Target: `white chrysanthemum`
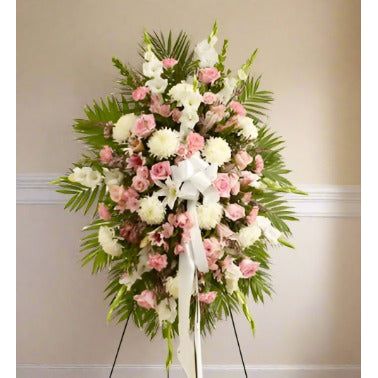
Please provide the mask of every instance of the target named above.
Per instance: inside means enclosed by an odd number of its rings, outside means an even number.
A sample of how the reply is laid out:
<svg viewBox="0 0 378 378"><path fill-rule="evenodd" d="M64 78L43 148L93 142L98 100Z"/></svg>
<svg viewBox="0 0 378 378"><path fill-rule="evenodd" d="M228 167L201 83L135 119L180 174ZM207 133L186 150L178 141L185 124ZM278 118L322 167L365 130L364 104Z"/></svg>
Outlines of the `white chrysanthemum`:
<svg viewBox="0 0 378 378"><path fill-rule="evenodd" d="M99 228L98 239L98 240L103 250L108 254L112 256L119 256L122 252L122 247L114 237L114 231L110 228L106 226L102 226Z"/></svg>
<svg viewBox="0 0 378 378"><path fill-rule="evenodd" d="M110 170L105 168L104 171L105 176L104 180L106 185L109 187L113 185L119 185L122 183L124 176L123 174L118 168L114 169L110 169Z"/></svg>
<svg viewBox="0 0 378 378"><path fill-rule="evenodd" d="M151 225L155 224L159 224L163 222L165 214L165 207L161 201L155 196L145 197L140 200L140 207L138 213L141 219L147 223Z"/></svg>
<svg viewBox="0 0 378 378"><path fill-rule="evenodd" d="M250 140L256 139L258 135L258 131L257 127L253 124L253 120L251 118L244 116L238 116L238 124L240 128L240 130L238 134Z"/></svg>
<svg viewBox="0 0 378 378"><path fill-rule="evenodd" d="M252 245L260 238L261 234L261 230L259 226L255 223L254 224L241 228L237 236L238 236L238 240L242 248L246 248Z"/></svg>
<svg viewBox="0 0 378 378"><path fill-rule="evenodd" d="M168 321L169 323L173 323L175 320L177 316L177 305L176 301L172 298L167 298L160 301L160 302L156 307L156 312L157 312L160 324L164 321Z"/></svg>
<svg viewBox="0 0 378 378"><path fill-rule="evenodd" d="M279 244L278 240L281 236L281 232L272 225L270 220L267 218L263 216L258 216L256 220L257 225L259 226L262 231L264 235L270 242L274 244Z"/></svg>
<svg viewBox="0 0 378 378"><path fill-rule="evenodd" d="M231 160L231 150L228 144L225 140L220 137L210 137L207 141L203 151L203 154L207 162L219 165L220 166L227 162Z"/></svg>
<svg viewBox="0 0 378 378"><path fill-rule="evenodd" d="M210 40L210 42L206 39L198 43L195 48L195 53L198 57L200 61L200 67L211 67L215 65L218 61L218 56L217 52L214 47L217 41L217 37L216 36L212 36Z"/></svg>
<svg viewBox="0 0 378 378"><path fill-rule="evenodd" d="M125 143L125 142L128 138L137 120L137 116L133 113L129 113L120 117L116 123L113 129L113 138L116 142L120 144Z"/></svg>
<svg viewBox="0 0 378 378"><path fill-rule="evenodd" d="M235 89L237 84L237 80L234 78L230 78L226 77L224 80L224 87L216 94L219 99L223 104L227 104L233 95Z"/></svg>
<svg viewBox="0 0 378 378"><path fill-rule="evenodd" d="M73 173L68 176L68 179L73 182L77 182L83 185L93 189L98 185L99 185L103 178L100 172L94 170L90 167L86 167L78 168L80 167L76 167L73 169Z"/></svg>
<svg viewBox="0 0 378 378"><path fill-rule="evenodd" d="M200 205L197 207L198 221L199 225L201 229L209 230L215 228L220 221L222 217L223 211L223 206L218 203L210 203L205 205Z"/></svg>
<svg viewBox="0 0 378 378"><path fill-rule="evenodd" d="M231 294L239 289L238 287L238 283L239 279L243 276L241 272L239 267L232 262L225 272L226 286L227 291L230 295Z"/></svg>
<svg viewBox="0 0 378 378"><path fill-rule="evenodd" d="M175 277L171 277L171 276L167 278L165 285L166 290L173 298L177 299L179 295L179 284L178 280L179 280L177 276Z"/></svg>
<svg viewBox="0 0 378 378"><path fill-rule="evenodd" d="M155 156L159 159L167 158L175 154L179 146L180 141L179 139L179 135L176 131L166 128L164 128L159 130L155 131L148 141L148 146L151 154Z"/></svg>
<svg viewBox="0 0 378 378"><path fill-rule="evenodd" d="M151 91L151 92L155 94L162 93L164 92L168 85L168 80L160 77L155 77L155 78L148 80L145 84Z"/></svg>

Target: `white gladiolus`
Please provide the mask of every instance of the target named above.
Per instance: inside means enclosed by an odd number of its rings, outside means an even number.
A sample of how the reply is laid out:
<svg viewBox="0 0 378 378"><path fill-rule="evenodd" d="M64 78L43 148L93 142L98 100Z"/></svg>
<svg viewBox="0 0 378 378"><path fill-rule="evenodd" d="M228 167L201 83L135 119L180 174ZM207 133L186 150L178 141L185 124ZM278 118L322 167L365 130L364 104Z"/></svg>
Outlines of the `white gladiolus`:
<svg viewBox="0 0 378 378"><path fill-rule="evenodd" d="M226 288L228 293L231 294L239 289L238 287L238 283L239 279L243 276L241 272L239 267L232 262L228 268L226 270L225 274L226 284Z"/></svg>
<svg viewBox="0 0 378 378"><path fill-rule="evenodd" d="M127 139L128 139L135 124L137 120L137 116L133 113L129 113L120 117L118 121L116 123L113 129L113 138L116 142L120 144L125 143Z"/></svg>
<svg viewBox="0 0 378 378"><path fill-rule="evenodd" d="M165 212L165 207L161 201L155 196L145 197L140 200L140 208L138 211L140 218L148 224L152 225L155 224L160 224L164 220Z"/></svg>
<svg viewBox="0 0 378 378"><path fill-rule="evenodd" d="M153 78L160 77L160 76L163 72L163 65L161 61L160 61L154 56L151 60L144 63L143 63L142 67L143 71L143 75L149 78Z"/></svg>
<svg viewBox="0 0 378 378"><path fill-rule="evenodd" d="M248 76L247 74L243 69L239 69L238 72L238 76L239 80L244 81L246 80Z"/></svg>
<svg viewBox="0 0 378 378"><path fill-rule="evenodd" d="M119 283L126 286L128 290L129 290L136 281L141 278L140 274L136 271L133 271L131 274L127 273L123 274L119 280Z"/></svg>
<svg viewBox="0 0 378 378"><path fill-rule="evenodd" d="M177 316L177 305L176 301L172 298L166 298L161 301L156 307L156 311L158 315L159 319L159 322L161 325L163 321L167 321L172 324L175 320Z"/></svg>
<svg viewBox="0 0 378 378"><path fill-rule="evenodd" d="M198 43L195 48L195 53L199 59L200 61L200 67L211 67L215 65L218 61L218 54L214 47L217 41L217 37L213 35L210 39L210 42L206 39Z"/></svg>
<svg viewBox="0 0 378 378"><path fill-rule="evenodd" d="M80 167L76 167L73 169L73 173L68 176L68 179L73 182L77 182L83 185L92 189L93 189L98 185L100 184L103 178L100 172L94 170L90 167L86 167L78 168Z"/></svg>
<svg viewBox="0 0 378 378"><path fill-rule="evenodd" d="M281 232L279 230L272 226L271 221L267 218L263 216L259 216L256 218L256 222L262 231L264 235L271 243L275 244L279 244L278 240L281 236Z"/></svg>
<svg viewBox="0 0 378 378"><path fill-rule="evenodd" d="M167 158L175 154L179 146L180 141L179 134L175 131L167 128L163 128L154 132L152 136L149 139L147 144L151 154L155 156L159 159Z"/></svg>
<svg viewBox="0 0 378 378"><path fill-rule="evenodd" d="M207 162L216 164L220 166L227 162L231 160L231 150L228 144L225 140L220 137L212 137L207 140L203 152L203 154Z"/></svg>
<svg viewBox="0 0 378 378"><path fill-rule="evenodd" d="M223 212L223 208L221 204L217 203L207 203L209 204L197 206L198 222L201 229L209 230L215 228L220 221L222 217Z"/></svg>
<svg viewBox="0 0 378 378"><path fill-rule="evenodd" d="M103 250L108 254L115 257L121 255L122 251L122 247L114 237L114 231L110 228L106 226L101 226L99 230L98 236L98 240Z"/></svg>
<svg viewBox="0 0 378 378"><path fill-rule="evenodd" d="M109 187L113 185L119 185L122 183L124 176L122 172L117 168L113 169L110 169L104 168L104 172L105 176L104 180L106 185Z"/></svg>
<svg viewBox="0 0 378 378"><path fill-rule="evenodd" d="M255 223L254 224L241 228L237 235L238 240L242 248L246 248L252 245L260 238L261 234L261 230L259 226Z"/></svg>
<svg viewBox="0 0 378 378"><path fill-rule="evenodd" d="M157 94L162 93L164 92L168 85L168 80L160 77L154 77L146 82L145 84L151 91L151 93Z"/></svg>
<svg viewBox="0 0 378 378"><path fill-rule="evenodd" d="M173 298L177 299L179 295L179 286L178 277L171 277L171 276L167 278L165 285L166 290Z"/></svg>
<svg viewBox="0 0 378 378"><path fill-rule="evenodd" d="M230 100L233 95L235 89L237 84L237 80L234 78L227 78L227 76L224 80L224 87L216 94L219 99L223 104L227 104Z"/></svg>
<svg viewBox="0 0 378 378"><path fill-rule="evenodd" d="M188 109L184 108L184 109L181 116L179 120L181 124L184 129L193 129L196 124L199 120L199 117L197 113L197 110L193 108Z"/></svg>
<svg viewBox="0 0 378 378"><path fill-rule="evenodd" d="M241 130L237 133L247 139L251 140L256 139L258 135L258 131L257 127L253 124L253 120L251 118L244 116L238 116L238 124Z"/></svg>

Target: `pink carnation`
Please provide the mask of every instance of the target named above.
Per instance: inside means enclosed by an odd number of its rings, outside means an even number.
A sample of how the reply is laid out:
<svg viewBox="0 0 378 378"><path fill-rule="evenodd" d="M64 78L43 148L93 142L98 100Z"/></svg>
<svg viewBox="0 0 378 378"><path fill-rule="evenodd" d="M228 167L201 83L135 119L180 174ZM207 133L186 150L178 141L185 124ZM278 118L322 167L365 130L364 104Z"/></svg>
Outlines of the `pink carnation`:
<svg viewBox="0 0 378 378"><path fill-rule="evenodd" d="M225 215L230 219L234 221L235 221L244 217L245 217L245 208L237 204L230 204L226 207L225 211Z"/></svg>
<svg viewBox="0 0 378 378"><path fill-rule="evenodd" d="M246 258L242 260L239 265L240 270L243 275L244 278L249 278L255 275L259 268L260 264L261 263L257 262L251 260L247 258Z"/></svg>
<svg viewBox="0 0 378 378"><path fill-rule="evenodd" d="M259 212L259 207L254 205L250 213L247 215L246 220L249 225L254 223L255 222Z"/></svg>
<svg viewBox="0 0 378 378"><path fill-rule="evenodd" d="M137 175L138 176L134 176L132 180L132 188L134 188L137 192L141 193L147 190L149 186L149 181L146 179L142 177Z"/></svg>
<svg viewBox="0 0 378 378"><path fill-rule="evenodd" d="M138 137L143 138L149 136L155 128L156 126L155 120L153 114L146 114L148 115L144 115L140 116L136 122L134 129L134 132Z"/></svg>
<svg viewBox="0 0 378 378"><path fill-rule="evenodd" d="M105 203L99 203L98 207L98 211L99 217L103 220L107 221L111 219L111 214L109 210L104 204Z"/></svg>
<svg viewBox="0 0 378 378"><path fill-rule="evenodd" d="M203 303L210 304L214 301L217 295L217 292L213 291L205 293L199 293L198 296L199 301Z"/></svg>
<svg viewBox="0 0 378 378"><path fill-rule="evenodd" d="M162 61L164 68L169 69L175 66L178 62L176 59L172 58L166 58L162 60Z"/></svg>
<svg viewBox="0 0 378 378"><path fill-rule="evenodd" d="M246 114L246 110L243 105L236 101L231 101L229 105L229 106L237 115L241 116L245 116Z"/></svg>
<svg viewBox="0 0 378 378"><path fill-rule="evenodd" d="M153 269L154 269L159 272L165 268L168 264L167 259L167 255L154 254L148 256L148 266Z"/></svg>
<svg viewBox="0 0 378 378"><path fill-rule="evenodd" d="M205 92L203 96L203 103L210 105L217 101L217 95L211 92Z"/></svg>
<svg viewBox="0 0 378 378"><path fill-rule="evenodd" d="M218 193L220 197L229 198L230 196L231 187L229 178L227 174L225 173L218 173L216 180L213 183L213 185L218 192Z"/></svg>
<svg viewBox="0 0 378 378"><path fill-rule="evenodd" d="M112 148L106 145L101 149L101 150L99 154L101 163L105 164L109 164L112 161L113 157L113 152Z"/></svg>
<svg viewBox="0 0 378 378"><path fill-rule="evenodd" d="M155 164L151 167L150 174L152 180L154 181L167 179L171 174L171 169L169 161L164 161Z"/></svg>
<svg viewBox="0 0 378 378"><path fill-rule="evenodd" d="M133 297L134 299L140 307L147 309L152 309L156 307L156 296L154 292L149 290L144 290L140 295L136 295Z"/></svg>
<svg viewBox="0 0 378 378"><path fill-rule="evenodd" d="M240 170L244 170L253 160L253 159L245 150L241 150L237 152L234 159L237 166Z"/></svg>
<svg viewBox="0 0 378 378"><path fill-rule="evenodd" d="M264 168L264 161L261 155L256 155L255 158L255 168L254 172L257 174L261 174Z"/></svg>
<svg viewBox="0 0 378 378"><path fill-rule="evenodd" d="M210 67L208 68L204 68L199 71L198 77L199 81L205 84L213 84L216 80L220 78L220 72L214 67Z"/></svg>
<svg viewBox="0 0 378 378"><path fill-rule="evenodd" d="M137 87L132 93L132 97L134 101L139 101L144 99L149 92L149 88L147 87Z"/></svg>
<svg viewBox="0 0 378 378"><path fill-rule="evenodd" d="M198 133L192 132L190 132L187 137L187 141L189 152L190 154L194 154L194 153L203 149L204 145L204 137Z"/></svg>

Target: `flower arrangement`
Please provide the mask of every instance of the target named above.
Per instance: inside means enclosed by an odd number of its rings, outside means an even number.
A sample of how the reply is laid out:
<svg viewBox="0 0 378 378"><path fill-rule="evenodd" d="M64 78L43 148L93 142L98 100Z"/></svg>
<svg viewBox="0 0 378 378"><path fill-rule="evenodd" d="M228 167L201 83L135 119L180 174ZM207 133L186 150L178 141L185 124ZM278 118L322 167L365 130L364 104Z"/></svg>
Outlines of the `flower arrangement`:
<svg viewBox="0 0 378 378"><path fill-rule="evenodd" d="M216 49L218 27L215 23L210 35L192 50L187 34L181 32L175 40L172 34L145 33L141 49L142 71L134 70L113 57L113 63L120 72L120 95L109 97L85 108L86 118L75 120L74 129L89 149L68 174L57 179L58 191L71 196L65 207L74 211L95 209L94 219L84 230L87 234L82 238L83 265L91 263L93 273L108 268L109 283L105 290L110 301L108 319L117 318L122 321L131 315L136 325L152 338L161 329L168 346L167 367L172 361L173 338L178 335L180 339L178 356L189 378L194 376L194 352L200 363L199 336L213 330L218 320L241 308L254 332L254 323L247 304L247 296L251 295L257 303L271 293L268 246L273 245L293 247L286 239L291 233L286 221L297 220L280 192L302 193L284 176L288 173L281 155L283 140L265 125L267 106L272 100L271 92L260 89L260 77L256 79L250 73L257 51L253 52L234 77L225 65L228 43L226 39L219 54ZM193 353L193 333L197 348Z"/></svg>

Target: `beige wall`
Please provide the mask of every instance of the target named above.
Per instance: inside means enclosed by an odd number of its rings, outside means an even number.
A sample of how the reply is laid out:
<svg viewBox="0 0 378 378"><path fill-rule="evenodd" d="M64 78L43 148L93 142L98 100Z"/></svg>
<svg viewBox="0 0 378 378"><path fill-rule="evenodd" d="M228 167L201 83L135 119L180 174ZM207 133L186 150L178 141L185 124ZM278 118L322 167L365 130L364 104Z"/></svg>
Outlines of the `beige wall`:
<svg viewBox="0 0 378 378"><path fill-rule="evenodd" d="M287 161L294 171L292 178L302 184L359 184L359 111L359 37L359 1L351 0L169 1L19 0L17 6L17 33L18 173L63 172L79 154L79 146L74 143L70 125L73 118L80 116L82 107L93 99L115 91L116 72L112 68L110 58L114 55L134 64L138 61L136 49L143 28L169 30L187 29L195 41L206 36L214 19L218 19L221 37L226 36L230 41L229 64L236 69L256 46L261 50L255 67L256 73L263 73L263 83L276 94L270 120L271 125L287 139ZM273 364L350 364L359 362L359 220L355 218L305 218L294 227L296 252L275 251L273 273L276 296L264 306L252 307L257 323L257 336L252 338L243 319L239 323L248 363ZM110 363L120 331L119 327L105 324L105 305L102 299L104 276L91 277L88 271L81 269L77 250L81 226L85 224L85 217L63 213L62 206L18 205L18 335L18 363ZM120 358L121 363L161 363L165 353L158 341L151 345L142 333L133 328L126 334L133 347L125 349ZM233 341L226 345L221 341L232 336L229 322L224 324L205 342L205 363L239 363Z"/></svg>

